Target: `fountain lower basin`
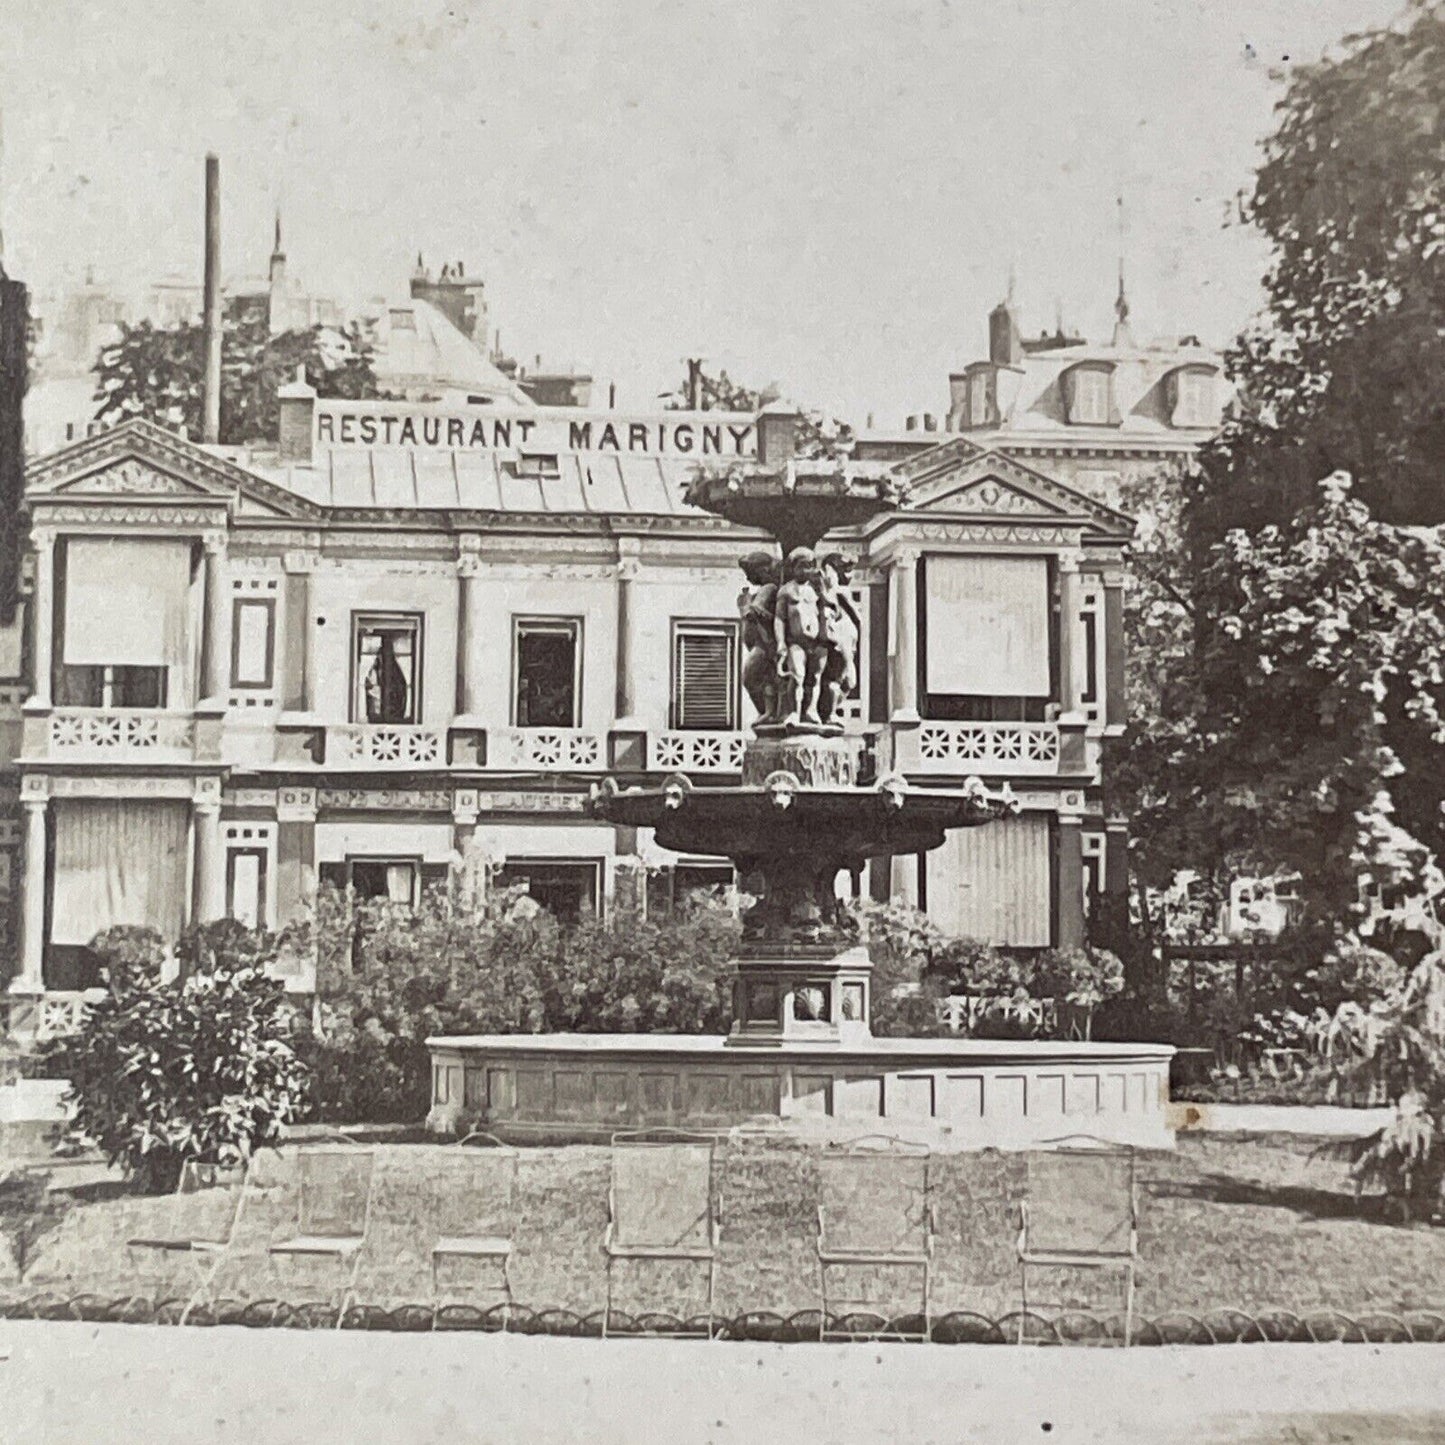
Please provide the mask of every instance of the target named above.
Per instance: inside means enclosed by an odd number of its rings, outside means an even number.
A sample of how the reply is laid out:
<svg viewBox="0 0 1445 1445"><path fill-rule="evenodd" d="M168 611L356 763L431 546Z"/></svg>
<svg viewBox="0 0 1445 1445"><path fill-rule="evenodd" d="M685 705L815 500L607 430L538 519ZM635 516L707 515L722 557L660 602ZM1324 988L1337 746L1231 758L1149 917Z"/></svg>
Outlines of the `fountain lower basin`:
<svg viewBox="0 0 1445 1445"><path fill-rule="evenodd" d="M700 1036L540 1034L429 1038L433 1095L427 1128L444 1134L475 1125L512 1137L604 1139L614 1131L644 1127L728 1128L747 1123L768 1124L800 1139L821 1141L883 1131L946 1151L1031 1148L1068 1135L1085 1134L1139 1148L1173 1148L1167 1114L1170 1045L1143 1043L1035 1042L870 1037L855 1044L791 1038L769 1050L729 1048L722 1037Z"/></svg>

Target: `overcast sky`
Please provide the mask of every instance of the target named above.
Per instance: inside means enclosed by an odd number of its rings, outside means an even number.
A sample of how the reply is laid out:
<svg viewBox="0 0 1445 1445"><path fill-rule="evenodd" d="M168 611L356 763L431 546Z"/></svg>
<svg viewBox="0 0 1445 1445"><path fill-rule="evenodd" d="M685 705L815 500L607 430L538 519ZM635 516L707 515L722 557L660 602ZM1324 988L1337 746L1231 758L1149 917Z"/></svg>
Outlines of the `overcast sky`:
<svg viewBox="0 0 1445 1445"><path fill-rule="evenodd" d="M1063 320L1095 338L1108 335L1118 247L1116 194L1125 195L1128 281L1137 333L1227 339L1256 307L1265 251L1245 228L1225 226L1281 88L1270 72L1397 14L1402 0L788 0L540 0L502 5L456 0L8 0L0 78L4 109L3 218L8 269L42 290L86 269L125 287L174 271L200 275L203 152L221 154L226 272L263 272L275 205L283 207L289 262L314 291L349 298L404 293L416 251L482 272L506 349L620 379L619 405L646 408L692 354L857 421L946 408L947 370L982 353L987 309L1000 298L1013 264L1026 330Z"/></svg>

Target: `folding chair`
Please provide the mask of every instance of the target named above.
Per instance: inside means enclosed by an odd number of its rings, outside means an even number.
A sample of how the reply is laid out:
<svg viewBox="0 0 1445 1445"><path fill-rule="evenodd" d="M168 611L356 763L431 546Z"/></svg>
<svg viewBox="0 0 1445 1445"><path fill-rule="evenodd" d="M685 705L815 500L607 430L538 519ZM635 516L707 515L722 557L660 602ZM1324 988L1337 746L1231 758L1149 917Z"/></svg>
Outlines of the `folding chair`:
<svg viewBox="0 0 1445 1445"><path fill-rule="evenodd" d="M611 1142L611 1177L608 1200L609 1216L604 1243L607 1265L607 1304L602 1333L606 1337L612 1313L615 1266L621 1261L692 1262L707 1269L707 1339L713 1337L717 1252L720 1239L722 1211L714 1173L715 1141L709 1136L671 1131L636 1131L614 1135Z"/></svg>
<svg viewBox="0 0 1445 1445"><path fill-rule="evenodd" d="M922 1339L931 1334L931 1294L935 1223L930 1190L930 1152L927 1146L880 1135L866 1137L824 1150L818 1157L817 1249L821 1305L820 1339L853 1337L854 1332L830 1328L833 1305L868 1305L868 1300L832 1296L829 1286L830 1270L875 1267L919 1270L922 1278Z"/></svg>
<svg viewBox="0 0 1445 1445"><path fill-rule="evenodd" d="M360 1263L369 1232L374 1180L375 1151L349 1143L302 1144L297 1151L297 1202L295 1231L283 1239L273 1239L268 1248L272 1258L332 1260L340 1270L341 1282L338 1298L337 1328L341 1327L348 1304L353 1296Z"/></svg>
<svg viewBox="0 0 1445 1445"><path fill-rule="evenodd" d="M437 1237L431 1249L433 1297L440 1298L440 1268L445 1261L491 1264L499 1268L507 1318L513 1301L509 1270L516 1224L516 1203L519 1151L484 1133L472 1133L441 1153L433 1177Z"/></svg>
<svg viewBox="0 0 1445 1445"><path fill-rule="evenodd" d="M183 1257L196 1272L196 1281L180 1320L184 1324L199 1298L210 1295L215 1275L234 1242L243 1207L248 1166L188 1160L182 1165L176 1190L171 1196L160 1233L128 1237L125 1248L133 1261L141 1253L165 1257Z"/></svg>
<svg viewBox="0 0 1445 1445"><path fill-rule="evenodd" d="M1125 1274L1125 1346L1131 1341L1137 1255L1137 1201L1134 1151L1087 1135L1072 1135L1045 1142L1046 1146L1063 1146L1027 1154L1026 1196L1020 1203L1017 1247L1021 1292L1020 1340L1022 1344L1029 1307L1028 1274L1029 1267L1103 1269L1122 1269Z"/></svg>

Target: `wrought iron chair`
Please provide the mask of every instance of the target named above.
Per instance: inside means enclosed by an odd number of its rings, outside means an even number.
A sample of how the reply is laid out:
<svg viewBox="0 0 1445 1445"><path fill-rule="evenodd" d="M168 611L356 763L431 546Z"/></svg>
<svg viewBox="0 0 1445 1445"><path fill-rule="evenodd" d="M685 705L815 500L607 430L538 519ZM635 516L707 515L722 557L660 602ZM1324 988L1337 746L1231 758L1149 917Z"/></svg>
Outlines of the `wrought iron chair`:
<svg viewBox="0 0 1445 1445"><path fill-rule="evenodd" d="M874 1268L918 1270L921 1278L921 1328L916 1337L927 1339L931 1334L932 1282L935 1224L930 1188L931 1155L927 1146L877 1134L827 1148L818 1156L817 1251L820 1294L820 1339L853 1338L854 1332L831 1327L835 1305L868 1305L867 1300L835 1296L830 1289L830 1271Z"/></svg>
<svg viewBox="0 0 1445 1445"><path fill-rule="evenodd" d="M615 1266L623 1262L647 1261L693 1263L707 1270L706 1336L712 1339L718 1249L722 1222L722 1207L715 1174L715 1141L711 1136L674 1131L642 1130L614 1135L611 1142L611 1177L608 1200L609 1215L604 1244L607 1263L607 1304L602 1333L607 1336L612 1314Z"/></svg>
<svg viewBox="0 0 1445 1445"><path fill-rule="evenodd" d="M1131 1342L1138 1244L1135 1151L1086 1135L1072 1135L1046 1141L1044 1151L1028 1153L1025 1197L1020 1201L1017 1249L1021 1287L1020 1343L1023 1339L1029 1311L1028 1272L1030 1268L1118 1269L1125 1274L1124 1345Z"/></svg>
<svg viewBox="0 0 1445 1445"><path fill-rule="evenodd" d="M140 1255L154 1258L182 1258L195 1270L195 1282L180 1319L183 1324L201 1297L209 1297L218 1270L234 1244L245 1201L249 1165L225 1165L189 1159L183 1163L176 1188L169 1200L160 1232L128 1237L125 1250L134 1262Z"/></svg>
<svg viewBox="0 0 1445 1445"><path fill-rule="evenodd" d="M515 1232L519 1151L487 1133L472 1133L440 1153L432 1176L437 1235L430 1254L434 1298L440 1298L440 1269L447 1261L492 1265L499 1269L507 1320L513 1301L509 1269Z"/></svg>
<svg viewBox="0 0 1445 1445"><path fill-rule="evenodd" d="M375 1152L348 1140L317 1144L302 1144L297 1150L297 1200L294 1230L283 1238L271 1240L268 1251L273 1259L317 1259L333 1261L340 1273L336 1328L340 1328L354 1289L369 1232L374 1188Z"/></svg>

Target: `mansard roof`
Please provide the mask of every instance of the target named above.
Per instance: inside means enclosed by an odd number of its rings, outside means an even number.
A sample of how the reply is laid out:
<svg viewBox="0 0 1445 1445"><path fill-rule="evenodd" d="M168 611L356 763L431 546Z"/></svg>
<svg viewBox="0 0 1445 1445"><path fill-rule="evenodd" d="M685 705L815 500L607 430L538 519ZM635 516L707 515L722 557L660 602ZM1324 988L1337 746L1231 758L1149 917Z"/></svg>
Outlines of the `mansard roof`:
<svg viewBox="0 0 1445 1445"><path fill-rule="evenodd" d="M680 457L558 453L554 474L520 475L498 452L387 448L321 451L312 465L285 464L274 454L205 447L138 417L37 460L27 470L27 505L105 499L123 494L160 502L185 501L223 506L233 517L314 522L325 519L376 523L452 513L491 516L532 525L628 517L723 529L727 524L689 504L684 496L697 464ZM960 435L894 463L906 510L942 518L1042 520L1064 523L1113 538L1126 539L1133 531L1132 519L1004 452L984 449Z"/></svg>

